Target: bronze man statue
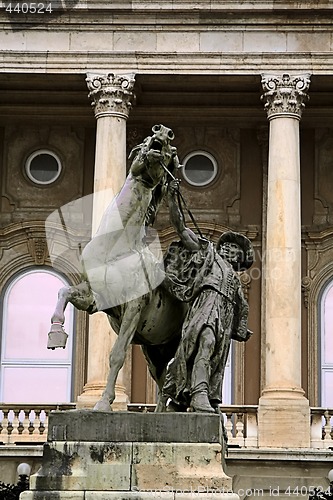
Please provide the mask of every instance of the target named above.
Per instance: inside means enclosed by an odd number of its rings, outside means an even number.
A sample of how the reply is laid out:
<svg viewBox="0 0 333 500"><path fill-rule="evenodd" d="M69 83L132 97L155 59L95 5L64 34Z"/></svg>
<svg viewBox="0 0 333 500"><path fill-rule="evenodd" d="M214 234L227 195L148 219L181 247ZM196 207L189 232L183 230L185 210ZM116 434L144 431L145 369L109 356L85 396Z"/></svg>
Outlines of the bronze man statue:
<svg viewBox="0 0 333 500"><path fill-rule="evenodd" d="M190 407L193 411L214 413L218 411L218 406L221 401L223 376L229 352L231 339L247 341L251 334L247 327L248 305L243 295L241 284L237 271L247 269L253 264L253 249L250 240L241 234L229 231L221 235L216 245L204 238L199 237L185 225L184 217L178 202L178 181L172 181L169 186L168 196L170 219L182 241L171 244L165 260L166 278L164 283L170 293L178 299L189 303L189 308L183 324L181 340L175 355L168 365L163 391L163 395L169 399L168 411L184 411Z"/></svg>

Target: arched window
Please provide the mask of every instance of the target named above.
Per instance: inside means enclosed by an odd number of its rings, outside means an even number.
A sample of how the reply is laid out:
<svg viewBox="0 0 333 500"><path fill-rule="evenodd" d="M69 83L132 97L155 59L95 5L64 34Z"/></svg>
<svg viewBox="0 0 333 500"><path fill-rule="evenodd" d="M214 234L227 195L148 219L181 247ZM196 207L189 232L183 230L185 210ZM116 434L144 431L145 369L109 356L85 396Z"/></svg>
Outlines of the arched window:
<svg viewBox="0 0 333 500"><path fill-rule="evenodd" d="M52 271L38 268L29 270L19 274L7 286L2 297L1 361L0 370L0 401L8 403L61 403L70 402L72 398L72 363L73 341L73 321L74 315L72 306L67 306L65 327L69 337L66 349L47 350L47 334L50 328L50 321L56 302L59 289L68 285L64 278Z"/></svg>
<svg viewBox="0 0 333 500"><path fill-rule="evenodd" d="M321 399L320 403L322 407L333 407L333 281L331 281L325 288L322 294L320 304L320 378L320 389Z"/></svg>

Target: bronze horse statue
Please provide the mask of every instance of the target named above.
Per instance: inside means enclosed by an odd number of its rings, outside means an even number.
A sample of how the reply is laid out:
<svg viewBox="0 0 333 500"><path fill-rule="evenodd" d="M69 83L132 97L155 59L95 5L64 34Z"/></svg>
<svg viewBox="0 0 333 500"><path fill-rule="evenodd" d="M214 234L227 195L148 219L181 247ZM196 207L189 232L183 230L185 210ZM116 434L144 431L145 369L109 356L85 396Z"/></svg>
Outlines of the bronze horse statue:
<svg viewBox="0 0 333 500"><path fill-rule="evenodd" d="M104 310L113 329L118 335L110 355L110 369L105 389L101 398L95 406L95 410L110 411L115 397L115 385L117 376L124 363L127 349L131 343L141 344L151 373L159 388L160 396L156 411L165 411L165 402L161 394L167 365L174 355L180 338L182 325L188 305L174 298L163 285L164 277L163 260L157 258L146 243L147 226L152 225L157 211L166 191L168 182L173 176L179 166L176 148L170 144L174 137L172 130L162 125L155 125L152 129L153 134L132 150L129 159L132 161L130 171L120 192L110 204L104 214L97 232L83 250L81 260L83 271L80 285L62 288L59 292L57 305L51 320L52 325L49 335L48 348L65 347L66 334L63 329L65 308L69 301L78 309L92 313Z"/></svg>

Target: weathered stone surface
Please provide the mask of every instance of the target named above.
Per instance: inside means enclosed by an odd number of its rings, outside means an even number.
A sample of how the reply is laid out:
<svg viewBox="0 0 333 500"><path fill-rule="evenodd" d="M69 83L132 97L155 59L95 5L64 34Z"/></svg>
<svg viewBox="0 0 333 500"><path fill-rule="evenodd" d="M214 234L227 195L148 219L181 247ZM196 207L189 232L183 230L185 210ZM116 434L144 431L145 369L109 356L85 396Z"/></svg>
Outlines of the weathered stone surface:
<svg viewBox="0 0 333 500"><path fill-rule="evenodd" d="M175 497L173 492L151 491L152 492L134 491L129 492L87 492L86 495L85 500L174 500Z"/></svg>
<svg viewBox="0 0 333 500"><path fill-rule="evenodd" d="M192 491L196 492L205 490L232 491L232 479L223 472L221 461L221 445L200 443L193 444L181 443L133 443L132 489L137 488L141 490L152 490L157 489L165 491L169 490Z"/></svg>
<svg viewBox="0 0 333 500"><path fill-rule="evenodd" d="M48 439L56 441L84 441L107 442L133 442L198 443L217 443L221 442L220 416L212 414L188 413L152 413L118 412L99 412L88 410L69 410L71 411L51 412L49 419L49 426Z"/></svg>
<svg viewBox="0 0 333 500"><path fill-rule="evenodd" d="M29 490L24 492L20 494L20 500L85 500L85 491L42 491L38 492Z"/></svg>
<svg viewBox="0 0 333 500"><path fill-rule="evenodd" d="M231 500L239 500L239 496L237 494L229 492L224 494L223 489L220 493L219 491L213 492L208 491L204 490L199 491L201 492L175 492L174 500Z"/></svg>
<svg viewBox="0 0 333 500"><path fill-rule="evenodd" d="M263 396L260 399L260 405L258 409L258 415L259 433L258 438L259 446L263 448L310 448L309 437L310 410L308 400L304 398L293 399L283 398L276 399ZM296 434L293 423L297 420L298 426L298 431Z"/></svg>
<svg viewBox="0 0 333 500"><path fill-rule="evenodd" d="M64 442L47 443L44 448L43 464L40 470L30 478L30 490L37 492L99 491L104 492L129 491L186 492L232 492L232 479L224 473L221 463L221 445L216 443L120 443Z"/></svg>
<svg viewBox="0 0 333 500"><path fill-rule="evenodd" d="M50 490L60 491L106 490L131 490L131 471L132 443L53 442L45 445L42 468L30 478L30 488L37 491Z"/></svg>
<svg viewBox="0 0 333 500"><path fill-rule="evenodd" d="M212 492L207 491L197 492L185 492L181 491L169 492L157 491L152 491L125 492L119 491L115 492L107 491L102 492L98 491L83 492L73 491L74 492L53 491L37 492L27 491L21 494L20 500L104 500L239 500L239 496L234 493Z"/></svg>

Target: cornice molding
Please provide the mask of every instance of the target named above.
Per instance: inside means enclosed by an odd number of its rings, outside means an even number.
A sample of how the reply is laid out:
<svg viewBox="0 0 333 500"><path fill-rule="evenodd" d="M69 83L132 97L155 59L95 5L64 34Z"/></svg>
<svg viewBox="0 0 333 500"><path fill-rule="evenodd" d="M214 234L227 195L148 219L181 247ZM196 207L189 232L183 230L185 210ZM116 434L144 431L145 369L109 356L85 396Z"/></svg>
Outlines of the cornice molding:
<svg viewBox="0 0 333 500"><path fill-rule="evenodd" d="M194 1L182 0L169 1L157 4L155 0L115 0L113 3L106 0L80 0L75 2L75 10L93 10L100 9L129 11L127 10L138 11L149 9L160 12L168 11L191 10L201 11L211 10L236 12L240 11L244 12L259 11L270 12L281 11L285 11L332 10L333 6L327 4L326 0L317 0L315 6L312 1L305 1L301 3L293 0L289 1L285 0L270 0L266 1L260 0L256 0L240 2L236 0L201 0L200 3ZM67 8L65 0L58 0L55 4L54 10L59 11L68 12L74 10L72 4Z"/></svg>
<svg viewBox="0 0 333 500"><path fill-rule="evenodd" d="M302 230L302 239L305 241L305 245L315 243L322 243L326 241L327 239L331 244L331 240L333 243L333 227L329 226L330 227L323 228L317 231L305 229L304 227Z"/></svg>
<svg viewBox="0 0 333 500"><path fill-rule="evenodd" d="M333 72L333 52L313 53L295 52L291 53L285 52L281 53L271 52L264 53L236 51L231 53L209 52L176 52L172 53L151 51L144 52L132 51L123 52L115 51L55 51L35 52L10 50L1 52L2 72L39 73L43 71L65 73L80 73L93 71L96 66L107 71L110 66L114 67L119 74L131 71L148 74L163 74L171 68L173 73L180 74L197 74L199 70L202 75L210 75L213 70L215 74L246 75L250 72L258 74L258 67L265 73L282 73L287 66L290 72L306 73L310 70L317 75L326 75Z"/></svg>

